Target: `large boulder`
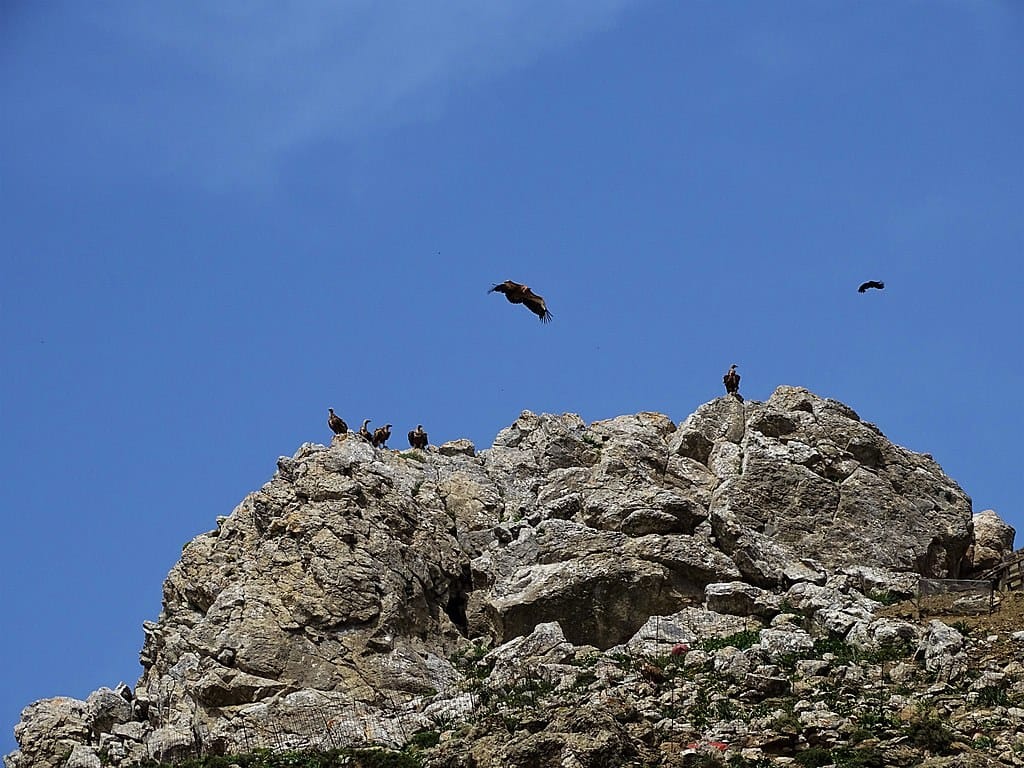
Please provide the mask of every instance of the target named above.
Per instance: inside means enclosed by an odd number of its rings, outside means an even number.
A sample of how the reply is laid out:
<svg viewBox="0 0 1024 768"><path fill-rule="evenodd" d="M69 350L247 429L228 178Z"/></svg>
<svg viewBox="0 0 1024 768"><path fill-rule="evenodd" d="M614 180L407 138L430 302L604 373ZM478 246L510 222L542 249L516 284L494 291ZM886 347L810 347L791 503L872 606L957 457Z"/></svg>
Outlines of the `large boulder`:
<svg viewBox="0 0 1024 768"><path fill-rule="evenodd" d="M746 578L761 585L784 585L789 581L784 572L797 560L810 557L830 568L861 564L937 577L955 577L971 537L971 499L947 476L931 457L891 444L875 426L862 421L851 408L800 388L782 386L764 403L747 402L744 406L746 421L741 435L737 435L735 399L725 398L726 406L700 408L700 434L714 439L707 455L709 464L721 475L710 509L711 524L720 546L731 555ZM740 454L733 462L715 462L715 456L734 455L737 448ZM687 443L676 434L669 442L683 452ZM681 432L693 431L692 425L684 424Z"/></svg>
<svg viewBox="0 0 1024 768"><path fill-rule="evenodd" d="M1008 555L1013 552L1015 529L1000 518L994 510L989 509L973 515L973 539L965 557L965 569L969 574L978 575L998 565Z"/></svg>
<svg viewBox="0 0 1024 768"><path fill-rule="evenodd" d="M76 749L92 743L93 734L89 725L89 709L86 702L68 697L57 697L37 701L22 710L20 722L15 726L14 734L20 746L20 750L5 758L6 768L63 768L67 757ZM79 759L86 759L85 750L79 749Z"/></svg>

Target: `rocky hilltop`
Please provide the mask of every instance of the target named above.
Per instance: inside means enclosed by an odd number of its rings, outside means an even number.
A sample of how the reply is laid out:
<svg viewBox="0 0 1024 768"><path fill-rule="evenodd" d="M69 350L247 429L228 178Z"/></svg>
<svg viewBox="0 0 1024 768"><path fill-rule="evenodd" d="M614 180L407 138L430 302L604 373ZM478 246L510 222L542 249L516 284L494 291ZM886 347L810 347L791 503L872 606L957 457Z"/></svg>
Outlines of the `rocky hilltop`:
<svg viewBox="0 0 1024 768"><path fill-rule="evenodd" d="M4 758L7 768L95 768L209 752L377 744L400 748L433 731L440 742L417 754L425 764L453 766L682 765L701 750L725 750L750 764L801 751L849 749L853 731L866 731L891 764L908 764L932 747L884 730L901 722L952 723L948 692L958 685L1001 708L984 734L991 757L1021 766L1024 682L1020 663L999 664L973 646L968 628L886 615L882 603L914 595L918 577L958 578L991 566L1013 549L1013 531L992 512L973 516L970 497L929 457L895 445L846 405L783 385L764 403L724 397L705 404L678 426L661 413L642 413L586 424L577 416L523 414L483 452L464 439L424 450L378 450L353 433L279 459L275 477L186 547L165 582L160 617L144 625L143 673L135 688L100 689L83 701L60 697L30 704L15 731L21 749ZM872 720L840 702L875 686ZM1024 652L1024 638L1002 633L984 642L1009 643ZM915 721L906 710L929 701ZM915 685L933 698L912 696Z"/></svg>

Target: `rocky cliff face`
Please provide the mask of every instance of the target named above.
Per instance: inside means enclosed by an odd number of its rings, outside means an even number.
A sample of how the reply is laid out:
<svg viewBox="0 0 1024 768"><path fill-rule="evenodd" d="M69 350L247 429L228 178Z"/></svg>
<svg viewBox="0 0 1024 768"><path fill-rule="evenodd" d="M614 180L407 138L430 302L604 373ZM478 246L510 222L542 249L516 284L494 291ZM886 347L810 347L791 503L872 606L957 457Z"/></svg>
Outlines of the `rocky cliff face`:
<svg viewBox="0 0 1024 768"><path fill-rule="evenodd" d="M146 624L142 676L134 690L99 690L85 702L65 698L40 701L26 708L16 733L21 749L4 759L8 768L131 765L147 757L181 755L196 748L231 751L307 743L316 735L335 744L359 740L338 723L358 723L364 740L400 746L414 729L470 718L481 702L463 694L474 671L456 662L479 647L503 648L487 669L515 677L515 663L564 665L583 649L607 656L647 645L690 643L768 624L788 606L804 606L832 636L858 632L871 644L872 587L910 594L915 574L950 578L992 562L1013 546L994 513L983 521L984 540L975 542L970 499L931 458L894 445L847 406L795 387L780 387L766 403L724 397L703 405L679 426L661 414L641 413L586 425L579 417L524 414L479 455L467 440L404 453L374 448L354 434L336 437L330 446L306 444L291 458L281 457L274 478L186 548L165 582L161 617ZM528 637L540 648L515 651ZM918 639L912 629L901 629L903 639Z"/></svg>

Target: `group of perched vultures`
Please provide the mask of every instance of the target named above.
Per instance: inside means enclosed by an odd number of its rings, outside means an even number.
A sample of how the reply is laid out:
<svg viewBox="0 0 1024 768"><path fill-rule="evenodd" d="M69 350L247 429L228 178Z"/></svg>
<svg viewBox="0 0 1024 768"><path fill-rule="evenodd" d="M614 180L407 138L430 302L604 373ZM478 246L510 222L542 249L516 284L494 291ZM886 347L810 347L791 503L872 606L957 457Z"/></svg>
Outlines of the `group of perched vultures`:
<svg viewBox="0 0 1024 768"><path fill-rule="evenodd" d="M542 323L551 322L552 316L543 297L535 293L527 286L510 280L492 286L488 293L497 292L504 294L510 303L523 305L538 317ZM371 419L366 419L357 433L375 447L385 447L391 433L391 424L386 424L370 432L367 427ZM737 365L733 364L723 377L723 381L727 394L743 401L739 391L740 376L737 371ZM416 429L407 433L410 447L422 449L428 445L428 435L419 424ZM328 425L335 435L348 433L348 427L344 420L335 414L333 408L329 408ZM884 282L871 280L863 283L857 289L859 293L864 293L869 289L883 290L885 286Z"/></svg>
<svg viewBox="0 0 1024 768"><path fill-rule="evenodd" d="M371 419L365 419L356 434L363 438L374 447L382 447L387 448L386 444L391 435L391 423L387 424L372 431L367 428ZM407 433L410 447L422 449L428 445L428 436L421 425L417 425L416 429ZM328 408L329 414L327 424L335 435L347 434L349 430L346 422L336 414L333 408Z"/></svg>

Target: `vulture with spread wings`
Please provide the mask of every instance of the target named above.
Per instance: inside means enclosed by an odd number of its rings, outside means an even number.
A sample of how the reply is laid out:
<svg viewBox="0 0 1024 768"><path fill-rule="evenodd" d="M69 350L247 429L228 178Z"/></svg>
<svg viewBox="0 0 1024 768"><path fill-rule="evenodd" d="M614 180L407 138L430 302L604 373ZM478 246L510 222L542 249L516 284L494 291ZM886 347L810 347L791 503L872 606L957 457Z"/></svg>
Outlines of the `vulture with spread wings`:
<svg viewBox="0 0 1024 768"><path fill-rule="evenodd" d="M544 323L550 322L552 316L547 308L543 297L536 294L527 286L510 280L493 286L488 292L496 292L503 293L509 302L516 304L523 304Z"/></svg>
<svg viewBox="0 0 1024 768"><path fill-rule="evenodd" d="M885 286L884 282L878 281L870 280L861 284L858 288L858 293L865 293L869 289L875 289L882 290Z"/></svg>

